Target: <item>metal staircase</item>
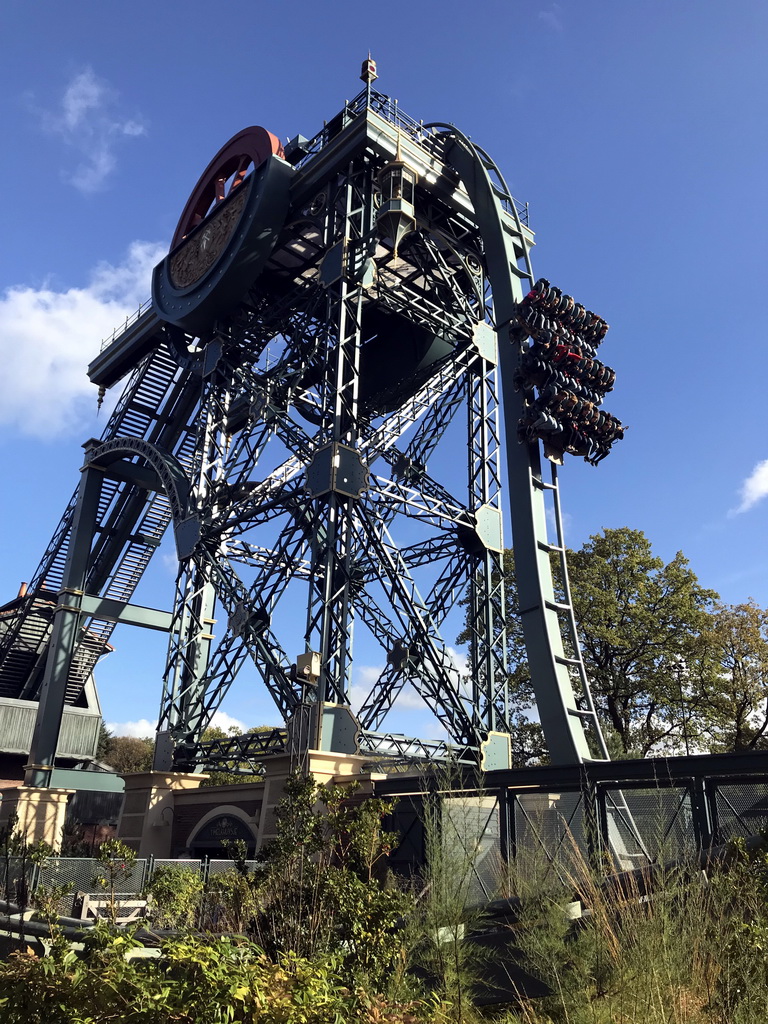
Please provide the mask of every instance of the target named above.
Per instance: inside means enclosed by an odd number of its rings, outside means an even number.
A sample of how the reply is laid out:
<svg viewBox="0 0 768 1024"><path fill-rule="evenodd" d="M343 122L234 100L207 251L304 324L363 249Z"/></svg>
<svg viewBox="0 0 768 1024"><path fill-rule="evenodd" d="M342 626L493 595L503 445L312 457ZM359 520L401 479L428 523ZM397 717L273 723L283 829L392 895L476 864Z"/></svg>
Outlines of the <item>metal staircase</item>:
<svg viewBox="0 0 768 1024"><path fill-rule="evenodd" d="M150 317L149 330L154 332L155 348L134 372L103 433L102 442L121 436L142 438L173 452L182 464L189 465L193 453L196 433L192 418L199 399L199 379L182 372L165 345L157 317ZM88 575L87 592L129 602L172 517L166 494L139 490L121 481L105 478L99 504L98 531ZM26 596L8 616L6 630L0 641L0 696L34 700L38 695L49 639L55 599L61 587L70 531L76 503L74 494L35 573ZM99 657L106 652L115 623L91 618L83 628L70 673L65 703L75 704Z"/></svg>

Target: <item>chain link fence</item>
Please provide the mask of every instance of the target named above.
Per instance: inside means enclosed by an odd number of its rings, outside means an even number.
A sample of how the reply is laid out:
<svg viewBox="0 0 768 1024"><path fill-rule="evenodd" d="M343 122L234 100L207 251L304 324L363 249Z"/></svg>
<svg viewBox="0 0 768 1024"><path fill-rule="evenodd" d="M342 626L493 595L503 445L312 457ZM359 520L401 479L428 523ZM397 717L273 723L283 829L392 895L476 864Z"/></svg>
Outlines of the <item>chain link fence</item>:
<svg viewBox="0 0 768 1024"><path fill-rule="evenodd" d="M62 916L81 917L83 897L103 898L109 887L109 877L104 865L96 858L51 858L40 867L37 875L36 884L48 887L66 887L67 893L58 901L57 910ZM137 859L131 867L120 871L116 886L116 896L135 900L143 891L147 880L150 861L146 859Z"/></svg>

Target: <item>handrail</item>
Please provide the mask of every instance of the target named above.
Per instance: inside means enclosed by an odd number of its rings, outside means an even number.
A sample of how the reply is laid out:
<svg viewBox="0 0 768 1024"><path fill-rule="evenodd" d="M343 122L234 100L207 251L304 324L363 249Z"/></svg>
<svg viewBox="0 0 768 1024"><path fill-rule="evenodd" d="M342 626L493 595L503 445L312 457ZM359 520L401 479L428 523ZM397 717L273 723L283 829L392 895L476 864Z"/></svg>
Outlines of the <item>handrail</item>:
<svg viewBox="0 0 768 1024"><path fill-rule="evenodd" d="M354 119L369 109L387 121L421 147L443 134L437 130L442 123L426 124L422 121L418 121L402 110L397 100L374 90L364 89L346 104L340 114L326 122L323 128L305 144L304 155L295 165L299 169L322 149L334 136L329 135L329 126L335 127L339 116L343 121ZM523 203L513 197L508 191L499 171L494 164L494 170L504 186L504 191L500 190L499 197L504 210L528 227L529 221L528 203ZM441 127L453 127L446 124Z"/></svg>
<svg viewBox="0 0 768 1024"><path fill-rule="evenodd" d="M115 328L110 336L108 336L101 341L100 352L105 350L111 344L131 326L139 320L152 306L152 299L148 298L143 302L133 314L126 316L124 324Z"/></svg>

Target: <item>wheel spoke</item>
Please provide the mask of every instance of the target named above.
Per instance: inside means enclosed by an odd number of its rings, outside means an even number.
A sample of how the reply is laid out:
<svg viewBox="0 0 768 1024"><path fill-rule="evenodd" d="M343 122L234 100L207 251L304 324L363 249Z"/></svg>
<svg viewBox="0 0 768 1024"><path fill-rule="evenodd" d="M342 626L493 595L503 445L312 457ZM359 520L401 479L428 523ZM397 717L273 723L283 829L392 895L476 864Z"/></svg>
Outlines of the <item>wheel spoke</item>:
<svg viewBox="0 0 768 1024"><path fill-rule="evenodd" d="M238 186L242 183L253 161L250 155L246 154L242 156L236 172L233 178L229 191L229 194Z"/></svg>

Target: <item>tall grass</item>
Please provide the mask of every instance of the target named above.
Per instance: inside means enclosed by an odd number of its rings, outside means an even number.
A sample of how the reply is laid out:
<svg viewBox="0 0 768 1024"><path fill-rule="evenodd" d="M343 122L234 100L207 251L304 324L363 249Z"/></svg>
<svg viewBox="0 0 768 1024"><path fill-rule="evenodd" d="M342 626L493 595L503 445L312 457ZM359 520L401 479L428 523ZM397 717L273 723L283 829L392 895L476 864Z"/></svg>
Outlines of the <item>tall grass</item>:
<svg viewBox="0 0 768 1024"><path fill-rule="evenodd" d="M552 995L531 1002L524 999L505 1019L530 1024L734 1024L763 1024L768 1018L768 856L764 847L748 852L744 843L735 843L727 860L703 872L699 866L645 869L623 876L620 880L601 877L575 856L569 859L572 866L565 883L543 887L514 878L523 908L515 939L531 970L549 985ZM585 912L578 921L570 920L565 908L576 898L580 899Z"/></svg>
<svg viewBox="0 0 768 1024"><path fill-rule="evenodd" d="M427 987L441 1007L435 1019L471 1024L480 1019L473 1002L473 995L484 977L485 951L467 936L483 924L483 913L472 905L480 846L472 837L463 837L447 828L447 812L445 801L430 799L423 802L423 820L426 857L424 887L407 924L411 967L424 974Z"/></svg>

